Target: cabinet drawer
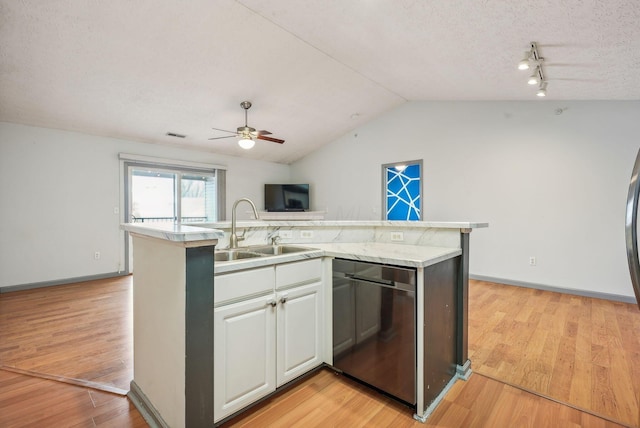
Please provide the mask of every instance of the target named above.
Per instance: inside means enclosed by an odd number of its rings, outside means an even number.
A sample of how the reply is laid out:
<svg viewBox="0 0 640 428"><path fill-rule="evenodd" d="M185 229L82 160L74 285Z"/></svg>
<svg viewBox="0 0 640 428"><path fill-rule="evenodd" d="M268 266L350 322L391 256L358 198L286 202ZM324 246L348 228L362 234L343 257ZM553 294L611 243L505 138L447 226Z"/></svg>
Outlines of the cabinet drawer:
<svg viewBox="0 0 640 428"><path fill-rule="evenodd" d="M263 268L253 269L214 276L214 304L237 299L266 293L272 291L275 283L275 270L273 266Z"/></svg>
<svg viewBox="0 0 640 428"><path fill-rule="evenodd" d="M322 268L321 267L321 258L310 260L290 263L276 266L276 290L294 285L318 281L321 279Z"/></svg>

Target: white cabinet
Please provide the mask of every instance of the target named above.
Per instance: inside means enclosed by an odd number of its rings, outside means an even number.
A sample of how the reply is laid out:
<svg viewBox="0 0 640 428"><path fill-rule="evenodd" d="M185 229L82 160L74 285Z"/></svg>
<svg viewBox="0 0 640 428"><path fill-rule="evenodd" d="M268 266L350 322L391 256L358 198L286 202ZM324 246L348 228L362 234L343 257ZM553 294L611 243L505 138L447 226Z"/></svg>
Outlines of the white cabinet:
<svg viewBox="0 0 640 428"><path fill-rule="evenodd" d="M215 276L214 309L214 422L218 421L244 408L288 382L322 364L323 308L322 265L321 258L241 271Z"/></svg>
<svg viewBox="0 0 640 428"><path fill-rule="evenodd" d="M276 362L276 315L272 296L265 296L223 306L215 309L214 314L214 416L216 421L222 419L275 390L276 386L275 366Z"/></svg>
<svg viewBox="0 0 640 428"><path fill-rule="evenodd" d="M320 281L305 286L301 286L282 292L278 292L277 329L277 386L281 386L321 364L322 325L322 285Z"/></svg>

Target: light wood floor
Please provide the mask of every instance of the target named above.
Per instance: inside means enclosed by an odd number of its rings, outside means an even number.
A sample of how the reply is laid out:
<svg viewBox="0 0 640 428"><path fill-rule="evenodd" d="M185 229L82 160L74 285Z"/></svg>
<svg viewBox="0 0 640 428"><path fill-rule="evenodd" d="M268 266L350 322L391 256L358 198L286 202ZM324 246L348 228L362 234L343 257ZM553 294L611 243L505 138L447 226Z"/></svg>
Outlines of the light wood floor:
<svg viewBox="0 0 640 428"><path fill-rule="evenodd" d="M0 294L0 427L19 426L146 426L139 414L120 393L125 392L132 377L131 322L131 276L11 293ZM299 426L425 426L413 421L411 410L344 378L323 370L290 390L271 399L227 425L256 426L284 425L286 421ZM538 427L612 427L617 425L475 373L468 382L457 382L426 426L461 427L533 426ZM533 339L522 340L518 331L508 331L519 324L507 325L507 315L522 324L526 312L532 320L542 304L528 296L529 290L473 281L471 285L470 314L470 345L474 371L492 375L509 373L504 364L515 364L514 352L518 345L533 355L538 347L527 347ZM614 310L604 309L600 301L589 303L595 320L594 335L601 340L590 350L601 363L604 353L611 359L617 342L637 343L638 324L634 311L613 302ZM551 296L537 323L559 329L555 321L544 320L547 314L566 313L561 308L567 298ZM552 352L561 362L580 359L580 346L571 354L571 347L558 348ZM611 408L619 408L634 404L624 397L619 401L614 393L605 396ZM515 314L504 308L488 306L508 297L518 309ZM501 339L482 340L484 324L494 333L501 332ZM612 368L609 376L615 383L630 376ZM585 317L576 316L573 311L563 317L565 325ZM629 334L626 328L612 328L613 319L622 324L634 326ZM475 314L481 310L490 313L482 323ZM630 355L637 368L640 354L637 350ZM591 387L607 376L600 370ZM571 371L571 378L579 378L583 371L575 369ZM288 413L297 414L301 421L293 423ZM96 391L96 384L117 394ZM505 361L498 359L499 352L505 352ZM568 400L572 396L570 392L558 400ZM577 305L572 298L568 298L569 305ZM612 339L614 329L621 334ZM478 347L476 343L486 343L487 347ZM76 382L80 387L61 382ZM620 387L612 385L610 390L615 391ZM626 423L631 427L638 419ZM552 370L549 383L554 383ZM507 420L520 422L504 424ZM521 290L526 297L518 297Z"/></svg>
<svg viewBox="0 0 640 428"><path fill-rule="evenodd" d="M274 398L268 400L224 424L225 428L256 427L375 427L506 428L511 427L552 428L615 428L619 425L504 384L474 373L468 381L458 381L425 425L413 419L412 410L347 378L335 374L328 369L323 369L310 378Z"/></svg>
<svg viewBox="0 0 640 428"><path fill-rule="evenodd" d="M96 383L117 392L126 393L133 377L132 286L132 276L116 278L0 294L0 366L19 369L28 372L41 373Z"/></svg>
<svg viewBox="0 0 640 428"><path fill-rule="evenodd" d="M472 281L470 287L469 310L469 357L474 371L551 397L634 426L638 423L638 398L640 391L640 311L636 305L478 281Z"/></svg>
<svg viewBox="0 0 640 428"><path fill-rule="evenodd" d="M105 392L11 372L0 369L0 428L47 427L97 427L140 428L148 426L140 414L125 396Z"/></svg>

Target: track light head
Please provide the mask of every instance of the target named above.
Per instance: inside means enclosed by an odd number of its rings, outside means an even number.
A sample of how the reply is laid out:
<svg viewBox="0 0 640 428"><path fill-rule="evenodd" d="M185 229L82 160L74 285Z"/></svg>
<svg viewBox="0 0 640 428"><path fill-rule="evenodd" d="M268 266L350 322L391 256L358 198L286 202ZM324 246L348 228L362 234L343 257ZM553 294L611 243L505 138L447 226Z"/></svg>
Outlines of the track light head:
<svg viewBox="0 0 640 428"><path fill-rule="evenodd" d="M527 51L529 52L525 52L525 56L524 57L518 64L518 69L521 70L526 70L530 68L530 64L529 63L532 53L531 51Z"/></svg>
<svg viewBox="0 0 640 428"><path fill-rule="evenodd" d="M547 84L546 82L542 82L542 83L535 94L539 97L545 97L547 92L546 90Z"/></svg>

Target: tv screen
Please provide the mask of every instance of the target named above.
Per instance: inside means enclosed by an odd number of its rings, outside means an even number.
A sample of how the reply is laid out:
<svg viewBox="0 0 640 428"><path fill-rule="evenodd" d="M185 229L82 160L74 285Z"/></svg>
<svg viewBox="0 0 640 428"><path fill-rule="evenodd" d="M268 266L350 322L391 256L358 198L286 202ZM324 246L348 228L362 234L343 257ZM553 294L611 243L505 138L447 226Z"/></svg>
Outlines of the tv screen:
<svg viewBox="0 0 640 428"><path fill-rule="evenodd" d="M309 184L265 184L265 210L271 212L296 211L309 211Z"/></svg>

